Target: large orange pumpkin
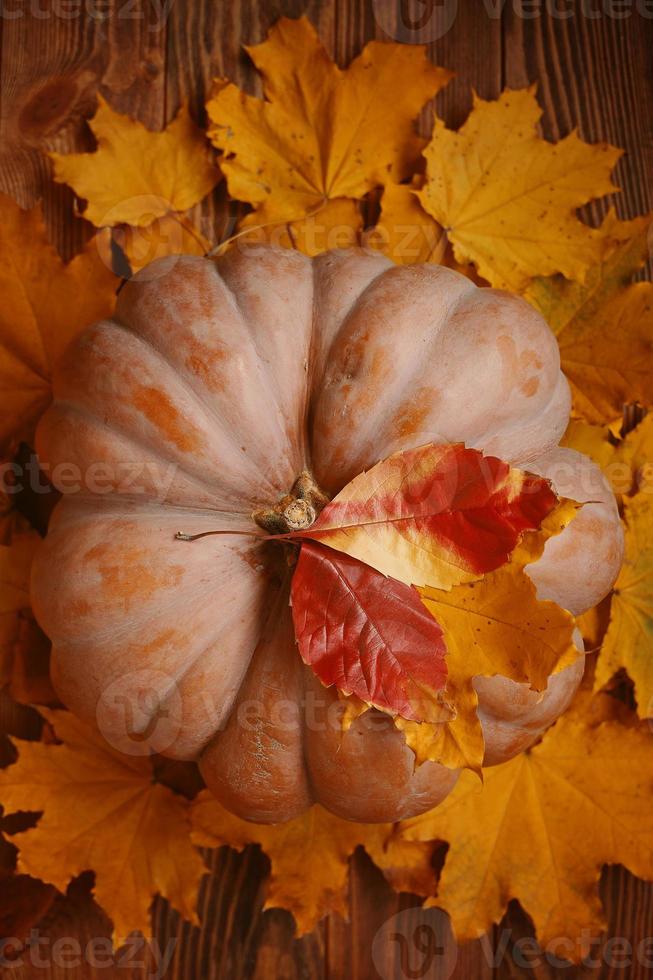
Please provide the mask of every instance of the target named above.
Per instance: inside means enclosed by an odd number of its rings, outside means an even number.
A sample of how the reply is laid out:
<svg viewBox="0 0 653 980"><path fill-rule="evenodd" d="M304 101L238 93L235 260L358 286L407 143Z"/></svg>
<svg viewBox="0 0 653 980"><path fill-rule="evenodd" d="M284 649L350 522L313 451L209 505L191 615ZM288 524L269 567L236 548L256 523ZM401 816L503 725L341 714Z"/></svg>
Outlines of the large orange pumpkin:
<svg viewBox="0 0 653 980"><path fill-rule="evenodd" d="M323 687L298 656L288 604L289 570L284 550L251 537L253 512L274 504L306 469L329 496L356 475L393 452L432 442L462 442L549 478L558 492L589 503L529 570L541 598L551 598L578 615L607 593L621 564L622 539L615 499L599 471L585 456L556 447L569 419L570 399L555 340L543 319L520 298L476 285L456 272L434 265L395 267L383 257L359 251L332 252L311 260L298 253L261 246L234 250L217 261L185 256L159 260L122 289L114 319L94 325L68 350L55 381L55 400L38 428L38 450L64 494L32 574L36 616L53 641L53 678L62 700L124 751L155 751L198 762L207 784L226 807L251 820L284 821L317 801L339 815L361 821L393 821L435 806L451 789L458 774L432 762L414 768L414 756L388 716L371 709L343 733L337 692ZM499 676L476 678L489 764L505 760L531 743L567 706L582 675L582 657L538 693ZM174 539L177 532L218 529L231 531L190 546Z"/></svg>

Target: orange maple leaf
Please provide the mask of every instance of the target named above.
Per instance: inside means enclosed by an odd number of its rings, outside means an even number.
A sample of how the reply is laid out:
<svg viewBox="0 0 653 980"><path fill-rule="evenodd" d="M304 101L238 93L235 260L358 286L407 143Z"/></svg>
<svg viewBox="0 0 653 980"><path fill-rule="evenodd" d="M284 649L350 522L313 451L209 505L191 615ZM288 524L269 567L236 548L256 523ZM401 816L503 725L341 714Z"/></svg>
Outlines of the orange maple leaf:
<svg viewBox="0 0 653 980"><path fill-rule="evenodd" d="M3 301L0 313L0 386L3 392L0 416L0 453L7 452L18 439L31 440L36 422L50 402L52 370L66 346L85 326L112 314L118 280L103 260L96 240L90 240L84 251L65 264L48 240L39 207L23 212L11 198L0 194L0 241L4 256L0 276Z"/></svg>
<svg viewBox="0 0 653 980"><path fill-rule="evenodd" d="M156 892L164 895L183 916L197 923L196 904L200 879L206 870L189 837L188 800L154 781L151 761L146 757L127 756L113 749L97 731L92 731L69 712L40 709L64 743L18 742L19 760L0 772L0 802L8 814L22 810L44 812L36 826L12 837L19 849L18 870L38 877L64 891L71 878L88 869L95 872L95 896L114 923L114 935L121 940L136 929L148 937L151 933L149 907Z"/></svg>

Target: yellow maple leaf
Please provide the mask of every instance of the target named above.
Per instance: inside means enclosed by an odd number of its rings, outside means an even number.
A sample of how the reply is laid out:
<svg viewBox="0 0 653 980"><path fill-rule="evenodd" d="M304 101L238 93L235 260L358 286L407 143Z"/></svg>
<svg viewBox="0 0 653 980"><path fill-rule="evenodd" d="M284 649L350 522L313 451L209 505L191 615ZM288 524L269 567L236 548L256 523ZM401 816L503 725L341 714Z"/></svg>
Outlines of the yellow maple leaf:
<svg viewBox="0 0 653 980"><path fill-rule="evenodd" d="M572 419L559 445L574 449L591 458L601 469L616 493L628 492L632 481L631 467L626 464L625 473L617 475L614 471L616 448L615 441L611 439L610 428L606 426L589 423L579 419Z"/></svg>
<svg viewBox="0 0 653 980"><path fill-rule="evenodd" d="M39 207L24 212L8 197L0 194L0 243L4 257L0 272L0 284L3 300L0 316L0 386L3 391L0 416L0 451L6 451L16 439L31 440L35 424L51 399L50 381L52 369L66 346L86 325L110 315L113 309L118 280L102 259L97 241L92 239L83 251L65 265L47 238Z"/></svg>
<svg viewBox="0 0 653 980"><path fill-rule="evenodd" d="M479 772L484 754L484 743L481 725L477 715L478 698L473 685L473 677L501 675L519 683L527 682L539 691L546 687L548 677L574 662L579 655L572 638L575 627L574 617L554 603L537 599L535 587L523 568L540 556L546 540L563 529L577 512L577 504L564 499L545 520L540 531L525 535L509 563L475 581L456 585L449 591L428 587L418 589L424 603L442 629L447 649L447 681L445 695L457 714L451 721L432 724L395 719L395 725L404 732L407 743L415 753L417 762L435 761L452 768L467 767Z"/></svg>
<svg viewBox="0 0 653 980"><path fill-rule="evenodd" d="M621 465L613 467L615 481L620 478L625 481L627 470L630 470L630 485L627 490L621 489L617 492L642 493L653 494L653 414L649 413L635 428L630 431L619 445L617 451L617 462Z"/></svg>
<svg viewBox="0 0 653 980"><path fill-rule="evenodd" d="M376 225L367 235L366 244L382 252L398 264L407 264L431 262L442 264L447 243L447 239L443 229L422 207L418 195L419 188L404 184L388 183L383 190L379 219Z"/></svg>
<svg viewBox="0 0 653 980"><path fill-rule="evenodd" d="M611 593L597 605L591 608L584 613L576 617L577 624L582 636L586 653L596 653L600 648L608 628L610 616Z"/></svg>
<svg viewBox="0 0 653 980"><path fill-rule="evenodd" d="M232 197L254 205L260 222L292 222L321 208L325 202L346 198L359 199L371 189L391 179L403 179L415 164L422 144L413 130L413 121L424 104L450 79L451 73L428 62L424 47L371 41L345 71L340 69L329 57L310 22L304 17L297 20L282 18L272 28L266 41L246 49L263 78L264 100L245 95L234 85L221 82L206 106L210 121L209 135L215 145L225 152L221 164Z"/></svg>
<svg viewBox="0 0 653 980"><path fill-rule="evenodd" d="M635 684L638 711L642 717L653 717L653 533L653 510L648 504L653 493L653 415L649 414L622 439L615 436L613 426L601 426L572 420L562 443L589 455L600 466L622 504L625 514L626 558L612 596L578 619L579 625L592 648L602 647L595 671L595 687L599 688L609 683L615 673L624 668Z"/></svg>
<svg viewBox="0 0 653 980"><path fill-rule="evenodd" d="M451 268L470 279L480 286L488 286L471 263L461 264L456 260L453 249L442 227L423 209L418 194L424 182L420 177L414 177L411 184L388 183L383 189L379 218L376 225L362 235L365 247L382 252L398 264L409 264L430 262Z"/></svg>
<svg viewBox="0 0 653 980"><path fill-rule="evenodd" d="M147 938L151 933L149 907L156 892L164 896L183 916L197 923L196 905L199 882L206 869L189 836L188 801L162 785L154 783L151 763L148 758L124 755L112 749L98 733L89 729L68 712L41 709L64 744L18 742L19 760L0 772L0 802L7 814L21 810L44 812L35 827L12 836L19 849L18 870L36 876L64 891L71 878L88 869L95 872L95 896L114 923L114 936L121 941L133 930L140 930Z"/></svg>
<svg viewBox="0 0 653 980"><path fill-rule="evenodd" d="M173 121L161 132L150 132L139 122L116 112L100 96L98 110L89 123L99 145L93 153L62 154L49 153L54 165L54 180L71 186L77 195L88 203L83 216L98 227L122 224L145 226L170 211L183 212L195 205L211 191L219 179L219 172L202 132L191 118L187 106L183 106Z"/></svg>
<svg viewBox="0 0 653 980"><path fill-rule="evenodd" d="M653 284L642 282L629 285L635 272L643 265L649 254L648 236L653 220L653 214L627 222L618 222L611 211L601 228L601 254L583 284L569 282L558 276L533 281L525 292L525 298L541 312L558 337L562 368L572 386L574 413L593 423L610 422L621 413L624 403L640 400L644 404L650 403L653 390Z"/></svg>
<svg viewBox="0 0 653 980"><path fill-rule="evenodd" d="M560 444L575 449L592 458L602 470L616 495L631 495L639 491L649 493L653 492L653 414L649 414L632 430L623 438L615 436L613 425L605 426L588 423L581 420L572 420Z"/></svg>
<svg viewBox="0 0 653 980"><path fill-rule="evenodd" d="M638 400L650 405L653 388L653 284L643 282L632 285L606 303L591 321L577 320L559 336L562 367L572 387L574 412L592 421L599 422L612 419L627 401Z"/></svg>
<svg viewBox="0 0 653 980"><path fill-rule="evenodd" d="M358 846L362 846L396 889L427 895L433 892L435 881L431 860L434 849L433 843L403 841L395 835L391 824L359 824L341 819L316 805L298 817L283 824L263 825L247 822L226 811L208 791L204 791L192 802L192 841L199 846L217 847L225 845L240 849L251 843L259 844L271 860L271 874L266 893L265 907L284 907L294 914L299 934L311 931L322 916L333 911L346 917L347 903L348 858Z"/></svg>
<svg viewBox="0 0 653 980"><path fill-rule="evenodd" d="M578 317L589 319L611 297L630 283L634 274L645 262L648 257L648 234L653 218L653 213L628 221L618 221L614 208L610 208L600 228L600 251L597 260L589 270L583 282L573 282L559 275L549 277L539 276L530 281L524 292L525 298L542 313L557 337Z"/></svg>
<svg viewBox="0 0 653 980"><path fill-rule="evenodd" d="M619 669L624 668L635 685L635 695L640 717L653 718L653 498L649 492L624 500L624 513L626 532L626 551L624 563L613 592L610 622L596 667L595 686L599 688L605 685Z"/></svg>
<svg viewBox="0 0 653 980"><path fill-rule="evenodd" d="M128 260L132 273L136 273L157 259L172 255L204 255L211 250L212 244L184 217L177 214L166 214L145 227L123 226L116 228L113 233L114 239Z"/></svg>
<svg viewBox="0 0 653 980"><path fill-rule="evenodd" d="M234 236L236 248L240 243L265 242L283 247L294 248L312 257L330 249L353 247L358 244L363 221L358 202L343 198L325 201L317 211L300 220L281 223L261 223L261 211L255 211L245 217L239 224L239 232Z"/></svg>
<svg viewBox="0 0 653 980"><path fill-rule="evenodd" d="M426 149L427 181L420 197L425 210L445 228L459 262L473 261L481 274L491 285L519 291L531 277L561 273L569 279L584 280L591 265L601 257L601 234L579 221L574 211L592 199L616 190L609 177L622 151L605 144L587 145L574 132L555 145L538 137L537 124L541 114L533 88L516 91L506 90L496 101L488 102L475 96L473 110L458 133L447 129L441 120L436 120L433 138Z"/></svg>
<svg viewBox="0 0 653 980"><path fill-rule="evenodd" d="M653 789L653 737L650 732L610 721L595 725L582 722L577 715L563 716L536 747L506 763L484 770L484 785L465 771L451 794L437 809L401 824L400 835L410 840L445 839L449 847L436 898L428 901L449 911L459 941L478 937L500 919L510 899L518 899L535 924L541 947L560 936L565 940L563 956L577 961L586 951L576 944L584 929L599 930L604 924L597 888L603 863L621 863L641 877L653 878L653 809L649 803Z"/></svg>

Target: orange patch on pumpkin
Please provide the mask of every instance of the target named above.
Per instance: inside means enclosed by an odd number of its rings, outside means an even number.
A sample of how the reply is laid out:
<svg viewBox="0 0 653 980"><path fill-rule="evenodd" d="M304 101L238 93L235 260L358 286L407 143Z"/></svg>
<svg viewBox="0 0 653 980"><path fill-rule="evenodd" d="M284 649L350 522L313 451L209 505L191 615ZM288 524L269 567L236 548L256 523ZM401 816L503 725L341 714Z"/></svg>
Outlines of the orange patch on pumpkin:
<svg viewBox="0 0 653 980"><path fill-rule="evenodd" d="M100 543L89 550L84 557L84 562L94 562L106 590L113 596L123 599L127 607L149 598L161 589L173 587L179 584L183 575L183 567L159 565L154 569L149 553L137 548L123 551L114 559L106 544Z"/></svg>
<svg viewBox="0 0 653 980"><path fill-rule="evenodd" d="M410 403L401 409L395 417L393 424L394 429L400 437L407 438L423 430L425 422L440 398L439 394L435 388L420 388L411 399Z"/></svg>
<svg viewBox="0 0 653 980"><path fill-rule="evenodd" d="M190 429L166 394L160 390L152 387L141 386L133 392L132 399L134 406L142 412L147 417L149 421L159 429L169 441L173 442L179 449L189 452L200 448L201 443L197 435Z"/></svg>
<svg viewBox="0 0 653 980"><path fill-rule="evenodd" d="M539 387L539 380L535 375L522 383L520 389L526 397L531 397L535 395Z"/></svg>

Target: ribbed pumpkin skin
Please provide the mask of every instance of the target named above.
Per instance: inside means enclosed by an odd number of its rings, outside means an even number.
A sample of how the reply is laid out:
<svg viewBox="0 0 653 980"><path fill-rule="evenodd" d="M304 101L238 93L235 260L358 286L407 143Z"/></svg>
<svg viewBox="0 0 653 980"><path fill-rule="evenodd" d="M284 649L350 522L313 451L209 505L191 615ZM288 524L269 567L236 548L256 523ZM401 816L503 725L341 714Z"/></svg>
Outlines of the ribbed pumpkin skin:
<svg viewBox="0 0 653 980"><path fill-rule="evenodd" d="M55 380L55 401L40 423L36 448L55 476L57 463L75 464L83 475L82 491L63 496L36 562L32 584L35 612L53 642L53 680L64 703L100 728L115 746L131 751L158 750L176 758L198 758L208 786L227 807L249 820L285 821L316 801L348 819L389 822L432 808L450 792L458 774L430 762L419 767L389 718L370 710L342 733L337 693L323 688L297 655L288 603L288 572L279 548L242 535L213 536L191 544L175 540L175 531L252 530L252 512L275 503L306 467L330 495L389 453L433 442L462 442L549 477L559 492L590 502L529 571L541 598L551 597L577 615L607 593L622 561L622 535L613 495L595 465L576 452L556 448L568 421L570 402L555 339L540 316L522 300L496 290L481 289L451 270L433 265L400 267L361 251L332 252L311 260L296 252L260 246L232 251L216 262L190 256L159 260L123 287L114 320L90 327L67 353ZM567 707L582 675L582 660L552 679L543 695L499 677L476 679L489 763L500 762L524 748ZM126 703L142 742L126 731ZM126 486L125 473L131 466L137 488Z"/></svg>

